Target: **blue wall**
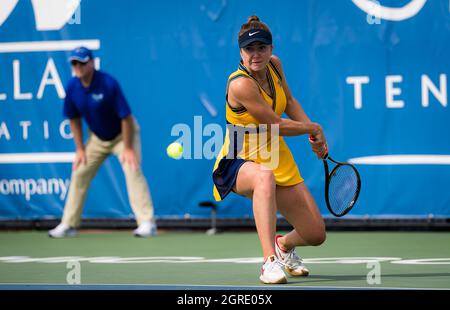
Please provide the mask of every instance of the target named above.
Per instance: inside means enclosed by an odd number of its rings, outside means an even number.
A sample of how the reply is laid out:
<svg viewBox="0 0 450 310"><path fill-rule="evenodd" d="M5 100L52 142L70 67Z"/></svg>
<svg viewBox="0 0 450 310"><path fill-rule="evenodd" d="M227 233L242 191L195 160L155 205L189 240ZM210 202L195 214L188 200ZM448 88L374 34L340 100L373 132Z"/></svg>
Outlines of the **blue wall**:
<svg viewBox="0 0 450 310"><path fill-rule="evenodd" d="M274 53L281 58L290 88L311 119L322 124L328 137L331 154L337 159L358 161L363 184L360 200L349 216L402 217L450 216L449 166L450 142L449 135L448 78L450 71L450 22L449 3L445 0L430 0L414 15L398 22L370 16L351 1L315 0L291 1L232 1L221 0L129 1L83 0L67 24L42 29L36 21L31 2L20 0L7 19L0 23L0 156L0 219L30 219L59 218L62 213L66 188L70 178L70 159L59 163L22 163L18 154L49 152L74 152L67 125L62 117L62 95L57 93L58 75L63 86L72 75L66 57L72 40L91 40L102 69L114 75L119 81L142 128L143 168L151 188L157 218L202 217L209 217L209 210L198 208L198 201L212 199L211 171L215 161L206 158L174 160L167 157L165 151L167 145L178 138L170 135L174 125L182 123L189 125L194 135L194 116L201 116L203 126L214 123L225 125L224 94L227 77L238 66L237 32L249 15L256 14L271 27L274 38ZM123 176L117 160L110 158L100 170L91 187L83 214L83 218L127 218L133 216L128 203ZM312 192L324 215L328 215L323 198L323 166L311 152L305 136L286 139ZM252 217L251 203L231 194L220 206L219 217ZM377 158L375 164L364 164L365 157L385 155L443 155L436 164L426 164L427 157L420 156L416 164L404 164L405 157L395 157L401 162L384 164ZM41 46L37 52L15 42L63 41L55 51ZM355 86L350 77L363 77L361 103L355 103ZM401 8L420 0L383 1L381 5ZM47 84L42 95L38 93L42 81ZM427 106L421 92L429 98ZM203 143L211 138L203 136Z"/></svg>

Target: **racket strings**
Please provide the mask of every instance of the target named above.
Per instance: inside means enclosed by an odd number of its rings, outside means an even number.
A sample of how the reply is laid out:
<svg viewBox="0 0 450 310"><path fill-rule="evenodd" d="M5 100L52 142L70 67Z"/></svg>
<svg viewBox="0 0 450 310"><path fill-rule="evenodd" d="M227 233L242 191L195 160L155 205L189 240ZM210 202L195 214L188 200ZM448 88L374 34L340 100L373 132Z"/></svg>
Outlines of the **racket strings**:
<svg viewBox="0 0 450 310"><path fill-rule="evenodd" d="M347 208L351 207L357 193L358 187L358 178L354 170L350 166L346 165L342 165L337 168L332 174L330 179L329 188L329 198L330 206L336 214L341 214L347 210Z"/></svg>

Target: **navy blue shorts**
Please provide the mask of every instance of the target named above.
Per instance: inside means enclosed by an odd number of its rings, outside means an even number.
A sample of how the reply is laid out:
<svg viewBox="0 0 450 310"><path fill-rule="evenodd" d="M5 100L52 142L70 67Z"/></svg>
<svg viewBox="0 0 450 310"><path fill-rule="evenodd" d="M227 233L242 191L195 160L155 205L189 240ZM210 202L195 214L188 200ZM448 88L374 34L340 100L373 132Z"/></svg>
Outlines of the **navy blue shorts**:
<svg viewBox="0 0 450 310"><path fill-rule="evenodd" d="M247 161L243 159L238 158L236 159L232 159L222 158L219 163L218 167L213 173L213 181L219 193L221 198L224 199L230 192L235 184L239 169Z"/></svg>

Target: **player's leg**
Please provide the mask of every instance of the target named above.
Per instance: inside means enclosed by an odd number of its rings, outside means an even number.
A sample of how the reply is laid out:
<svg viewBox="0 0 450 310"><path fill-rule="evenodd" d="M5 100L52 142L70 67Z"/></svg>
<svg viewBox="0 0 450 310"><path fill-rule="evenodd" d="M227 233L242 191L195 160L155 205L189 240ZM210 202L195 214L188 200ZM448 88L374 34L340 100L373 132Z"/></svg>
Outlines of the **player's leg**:
<svg viewBox="0 0 450 310"><path fill-rule="evenodd" d="M276 185L274 176L272 171L265 169L261 166L253 162L246 162L240 168L237 177L235 185L232 189L237 193L249 197L253 203L253 210L257 231L260 241L264 257L264 263L261 271L260 280L264 283L270 284L281 283L286 283L287 280L281 265L278 260L275 254L275 248L274 244L275 240L276 224L276 202L275 195Z"/></svg>
<svg viewBox="0 0 450 310"><path fill-rule="evenodd" d="M278 209L294 227L294 230L284 236L277 236L275 244L277 255L288 273L293 276L307 276L309 271L303 263L302 259L295 253L295 246L304 245L318 245L324 242L325 238L325 225L315 202L307 187L303 183L287 187L277 186L277 203Z"/></svg>
<svg viewBox="0 0 450 310"><path fill-rule="evenodd" d="M275 254L274 245L274 240L276 229L276 206L275 193L276 185L273 173L271 170L264 169L260 165L253 162L245 162L239 170L235 185L233 189L236 193L240 194L252 199L253 205L253 211L257 230L261 244L263 253L265 259L269 256Z"/></svg>
<svg viewBox="0 0 450 310"><path fill-rule="evenodd" d="M62 219L62 223L71 227L78 227L80 223L81 214L89 185L93 177L94 177L100 166L108 155L107 149L102 145L102 141L97 137L95 135L91 134L85 148L87 162L84 164L80 164L76 169L72 171L71 180L67 199L65 204L63 217Z"/></svg>
<svg viewBox="0 0 450 310"><path fill-rule="evenodd" d="M326 235L324 222L317 205L312 195L304 183L286 187L277 186L276 192L277 206L280 212L295 229L278 240L281 245L286 249L290 249L296 246L313 245L320 245L325 241Z"/></svg>

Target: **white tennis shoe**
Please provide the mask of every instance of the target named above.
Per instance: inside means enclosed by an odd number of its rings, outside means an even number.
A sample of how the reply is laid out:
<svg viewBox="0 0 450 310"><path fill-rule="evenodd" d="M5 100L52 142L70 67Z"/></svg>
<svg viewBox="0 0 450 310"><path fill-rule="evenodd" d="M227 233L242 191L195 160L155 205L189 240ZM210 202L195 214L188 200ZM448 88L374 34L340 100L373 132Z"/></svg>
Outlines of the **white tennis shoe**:
<svg viewBox="0 0 450 310"><path fill-rule="evenodd" d="M138 227L138 228L133 231L134 236L139 237L152 237L157 235L157 226L149 221L144 221L146 222L142 222Z"/></svg>
<svg viewBox="0 0 450 310"><path fill-rule="evenodd" d="M53 238L57 238L74 237L78 235L78 230L74 228L68 226L68 225L61 223L53 229L48 231L48 233L49 237Z"/></svg>
<svg viewBox="0 0 450 310"><path fill-rule="evenodd" d="M283 270L283 266L275 255L272 255L267 258L261 269L260 281L265 284L282 284L287 283L287 279L285 274Z"/></svg>
<svg viewBox="0 0 450 310"><path fill-rule="evenodd" d="M280 235L275 236L275 250L280 262L284 267L285 271L292 276L309 276L309 271L304 265L302 260L296 253L294 248L286 252L281 249L278 244L278 238L283 237Z"/></svg>

